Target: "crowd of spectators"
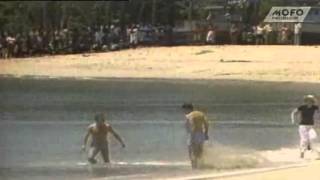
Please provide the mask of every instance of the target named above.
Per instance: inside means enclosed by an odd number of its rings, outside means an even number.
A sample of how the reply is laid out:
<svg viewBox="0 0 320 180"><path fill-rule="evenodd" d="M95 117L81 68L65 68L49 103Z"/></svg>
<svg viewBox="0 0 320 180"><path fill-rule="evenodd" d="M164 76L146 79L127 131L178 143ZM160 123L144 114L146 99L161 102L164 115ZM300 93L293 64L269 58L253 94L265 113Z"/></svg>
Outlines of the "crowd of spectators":
<svg viewBox="0 0 320 180"><path fill-rule="evenodd" d="M231 44L248 44L265 45L278 44L283 45L290 44L301 45L302 23L296 23L291 27L287 24L283 24L275 26L268 23L261 23L254 26L246 26L242 27L236 24L232 24L230 30L230 36Z"/></svg>
<svg viewBox="0 0 320 180"><path fill-rule="evenodd" d="M275 28L271 24L260 24L253 26L247 26L236 24L230 24L229 37L223 37L222 32L226 32L215 25L211 25L201 28L197 28L192 33L191 39L187 36L179 36L177 32L174 32L173 27L166 25L136 24L130 25L122 28L116 25L88 27L80 30L75 28L71 30L66 28L62 29L48 30L32 30L28 32L21 32L15 33L3 31L0 35L0 58L5 59L15 57L23 57L38 56L50 54L67 54L76 53L99 52L118 50L128 48L135 48L142 45L171 45L174 43L190 44L197 42L201 44L224 44L228 43L233 44L254 44L258 45L265 44L294 44L299 45L301 42L301 24L297 23L291 28L284 24L280 27Z"/></svg>
<svg viewBox="0 0 320 180"><path fill-rule="evenodd" d="M70 30L66 28L62 29L48 30L41 30L35 29L28 32L19 32L15 33L3 31L0 35L0 57L5 59L15 57L22 57L39 56L49 54L67 54L74 53L97 52L123 49L126 48L135 48L139 44L143 45L157 42L158 44L168 43L168 38L172 29L170 26L159 25L155 26L148 24L143 25L141 24L134 24L123 28L116 25L88 27L81 30L77 29Z"/></svg>

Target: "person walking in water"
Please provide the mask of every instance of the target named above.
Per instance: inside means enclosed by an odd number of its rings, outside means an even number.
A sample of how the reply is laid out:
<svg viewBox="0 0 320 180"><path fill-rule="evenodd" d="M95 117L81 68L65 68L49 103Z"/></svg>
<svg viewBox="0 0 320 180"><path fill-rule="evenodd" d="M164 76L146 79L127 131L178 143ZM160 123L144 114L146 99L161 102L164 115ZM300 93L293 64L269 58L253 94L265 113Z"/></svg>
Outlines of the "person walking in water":
<svg viewBox="0 0 320 180"><path fill-rule="evenodd" d="M209 139L208 134L208 129L209 125L206 117L204 113L200 111L195 111L193 105L191 104L183 104L182 107L185 113L186 120L185 121L185 126L189 137L188 142L188 150L192 168L195 169L199 168L199 162L202 157L203 153L203 149L204 141Z"/></svg>
<svg viewBox="0 0 320 180"><path fill-rule="evenodd" d="M93 164L97 163L96 158L95 160L96 155L100 152L105 163L110 163L109 153L108 140L108 134L111 133L121 144L124 149L125 145L123 141L116 131L113 129L111 125L105 122L105 116L102 112L101 114L96 114L94 118L95 122L94 124L89 125L87 132L84 139L84 145L82 146L82 150L86 151L86 146L89 138L91 135L92 140L90 146L88 156L88 161L92 164Z"/></svg>
<svg viewBox="0 0 320 180"><path fill-rule="evenodd" d="M316 138L317 135L315 130L313 128L315 124L315 119L318 119L319 113L319 108L316 104L316 98L312 95L308 95L304 96L304 104L293 110L291 114L291 120L294 125L296 121L296 116L299 115L300 119L299 125L300 145L300 157L303 158L305 154L306 150L312 150L318 153L319 156L319 152L315 150L312 146L312 140Z"/></svg>

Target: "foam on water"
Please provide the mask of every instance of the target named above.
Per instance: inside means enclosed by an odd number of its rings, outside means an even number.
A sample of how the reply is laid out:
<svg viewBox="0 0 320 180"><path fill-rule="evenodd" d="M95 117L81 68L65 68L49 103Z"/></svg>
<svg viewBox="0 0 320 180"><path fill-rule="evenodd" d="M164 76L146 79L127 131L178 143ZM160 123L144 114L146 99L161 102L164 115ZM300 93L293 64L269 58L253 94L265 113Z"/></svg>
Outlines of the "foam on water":
<svg viewBox="0 0 320 180"><path fill-rule="evenodd" d="M111 167L118 166L189 166L189 163L187 161L183 162L178 162L160 161L140 161L130 162L121 161L117 162L112 162ZM79 166L84 166L91 165L87 162L77 162L76 164Z"/></svg>
<svg viewBox="0 0 320 180"><path fill-rule="evenodd" d="M187 162L177 162L161 161L142 161L140 162L115 162L114 164L118 165L122 165L137 166L189 166L189 163Z"/></svg>
<svg viewBox="0 0 320 180"><path fill-rule="evenodd" d="M206 168L222 170L227 169L235 169L252 168L256 167L261 164L264 160L259 154L252 150L249 150L238 148L229 147L217 144L216 144L212 146L208 145L205 146L204 150L203 167Z"/></svg>
<svg viewBox="0 0 320 180"><path fill-rule="evenodd" d="M246 149L235 147L230 147L218 144L210 145L206 144L204 150L204 157L202 161L204 168L207 168L221 170L225 170L249 168L266 167L273 166L279 166L287 164L294 164L307 163L311 161L318 160L320 155L317 151L319 148L319 144L313 144L314 150L306 152L304 160L300 158L300 152L298 147L287 148L283 148L276 150L270 150L258 151Z"/></svg>

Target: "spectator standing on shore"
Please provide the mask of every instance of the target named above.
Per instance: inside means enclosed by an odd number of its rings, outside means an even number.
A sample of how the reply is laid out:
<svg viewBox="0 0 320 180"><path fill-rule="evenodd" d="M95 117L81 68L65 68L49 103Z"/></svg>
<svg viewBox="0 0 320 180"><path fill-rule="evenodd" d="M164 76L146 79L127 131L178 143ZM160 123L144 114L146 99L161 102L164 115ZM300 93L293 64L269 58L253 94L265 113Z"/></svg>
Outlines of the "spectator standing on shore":
<svg viewBox="0 0 320 180"><path fill-rule="evenodd" d="M296 45L300 45L301 43L302 26L302 24L300 23L296 23L294 26L294 44Z"/></svg>
<svg viewBox="0 0 320 180"><path fill-rule="evenodd" d="M14 53L14 51L16 40L13 36L14 35L10 34L6 37L7 47L8 49L7 58L9 58L13 57Z"/></svg>
<svg viewBox="0 0 320 180"><path fill-rule="evenodd" d="M35 37L36 47L35 51L37 52L35 53L39 55L42 54L43 50L43 40L41 35L39 31L37 30L35 33Z"/></svg>
<svg viewBox="0 0 320 180"><path fill-rule="evenodd" d="M60 31L59 35L61 39L61 49L62 53L66 53L67 52L68 42L67 36L68 30L69 29L64 29Z"/></svg>
<svg viewBox="0 0 320 180"><path fill-rule="evenodd" d="M27 35L27 50L28 56L29 56L33 55L32 44L33 35L33 31L31 29Z"/></svg>
<svg viewBox="0 0 320 180"><path fill-rule="evenodd" d="M21 39L21 34L19 33L17 33L15 37L16 41L14 47L14 51L13 56L16 57L21 57L22 53L21 52L21 48L22 44Z"/></svg>
<svg viewBox="0 0 320 180"><path fill-rule="evenodd" d="M238 38L239 30L236 24L232 24L230 28L230 34L231 44L236 45L234 44L238 44Z"/></svg>
<svg viewBox="0 0 320 180"><path fill-rule="evenodd" d="M132 26L128 25L125 27L125 32L126 30L125 35L125 40L126 46L129 46L130 45L130 41L131 27Z"/></svg>
<svg viewBox="0 0 320 180"><path fill-rule="evenodd" d="M217 28L213 27L211 28L210 28L207 34L206 40L207 44L215 44L216 42L216 29Z"/></svg>
<svg viewBox="0 0 320 180"><path fill-rule="evenodd" d="M289 29L285 23L280 30L280 43L283 44L288 44L289 36Z"/></svg>
<svg viewBox="0 0 320 180"><path fill-rule="evenodd" d="M42 38L42 53L48 53L49 51L49 47L48 49L49 43L49 34L45 29L44 32L43 30L41 34Z"/></svg>
<svg viewBox="0 0 320 180"><path fill-rule="evenodd" d="M57 53L57 52L59 48L59 44L60 38L58 32L58 30L55 30L53 34L53 38L52 47L53 50L52 51L53 54Z"/></svg>
<svg viewBox="0 0 320 180"><path fill-rule="evenodd" d="M100 50L102 45L102 40L104 35L103 33L103 29L101 27L98 29L96 29L94 36L95 37L95 41L93 47L94 50ZM111 27L112 30L113 26L113 24Z"/></svg>
<svg viewBox="0 0 320 180"><path fill-rule="evenodd" d="M52 31L51 30L48 34L48 42L49 40L48 48L48 52L51 54L55 53L54 52L54 32Z"/></svg>
<svg viewBox="0 0 320 180"><path fill-rule="evenodd" d="M4 32L2 37L1 38L1 56L5 59L7 58L8 54L8 50L6 38L7 37L7 33L5 32Z"/></svg>
<svg viewBox="0 0 320 180"><path fill-rule="evenodd" d="M273 44L273 29L271 25L270 24L266 24L263 28L265 33L264 32L264 36L265 44L268 45Z"/></svg>
<svg viewBox="0 0 320 180"><path fill-rule="evenodd" d="M68 29L67 28L66 37L66 43L67 41L66 46L67 46L66 51L68 53L72 53L73 51L73 34L75 30L73 31L72 31ZM79 35L77 38L78 39L80 39ZM81 38L83 38L82 36Z"/></svg>
<svg viewBox="0 0 320 180"><path fill-rule="evenodd" d="M130 36L130 46L134 48L136 48L136 47L138 44L138 29L137 25L133 25L132 29L131 27Z"/></svg>
<svg viewBox="0 0 320 180"><path fill-rule="evenodd" d="M20 39L21 43L21 48L20 46L21 50L21 56L23 56L23 57L27 55L28 53L28 46L27 42L28 44L27 35L26 33L22 33L22 35Z"/></svg>
<svg viewBox="0 0 320 180"><path fill-rule="evenodd" d="M264 27L263 29L262 24L259 24L256 28L256 34L255 32L256 36L256 45L260 45L264 43Z"/></svg>

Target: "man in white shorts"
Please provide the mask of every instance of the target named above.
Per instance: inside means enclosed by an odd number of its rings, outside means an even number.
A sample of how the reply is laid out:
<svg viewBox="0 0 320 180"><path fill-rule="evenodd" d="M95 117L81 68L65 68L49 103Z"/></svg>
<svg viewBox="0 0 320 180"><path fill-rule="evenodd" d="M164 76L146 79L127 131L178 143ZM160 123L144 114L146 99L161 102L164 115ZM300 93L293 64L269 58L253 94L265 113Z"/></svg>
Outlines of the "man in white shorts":
<svg viewBox="0 0 320 180"><path fill-rule="evenodd" d="M312 140L316 138L316 133L314 129L315 121L317 118L319 114L319 108L316 104L316 98L312 95L308 95L304 97L304 105L302 105L292 111L291 115L291 119L293 124L294 124L296 119L295 120L296 115L299 115L300 119L299 125L300 145L300 157L303 158L306 150L316 150L312 148Z"/></svg>

